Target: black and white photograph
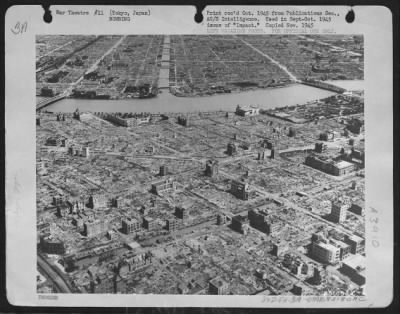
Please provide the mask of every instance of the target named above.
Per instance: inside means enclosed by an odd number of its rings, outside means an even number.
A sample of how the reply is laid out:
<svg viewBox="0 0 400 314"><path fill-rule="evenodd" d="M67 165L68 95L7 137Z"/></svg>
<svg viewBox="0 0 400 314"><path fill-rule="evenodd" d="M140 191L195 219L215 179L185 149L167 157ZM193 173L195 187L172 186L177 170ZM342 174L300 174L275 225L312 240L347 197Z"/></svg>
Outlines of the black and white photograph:
<svg viewBox="0 0 400 314"><path fill-rule="evenodd" d="M386 51L384 46L371 47L373 28L364 27L362 13L358 16L361 21L350 30L343 16L344 9L312 7L304 8L267 7L253 8L208 7L203 11L204 20L191 31L178 32L174 25L188 25L189 21L173 19L171 29L158 17L161 7L60 7L52 8L53 16L62 24L35 25L25 63L28 93L15 93L10 104L30 98L28 112L9 106L9 140L8 170L8 242L27 249L10 253L7 266L14 270L13 260L30 266L24 270L31 299L42 304L87 304L120 306L117 298L132 297L126 304L153 306L201 304L211 296L210 306L278 306L308 306L356 306L385 302L392 292L383 297L372 290L387 287L391 280L390 265L391 202L391 153L388 148L391 138L382 135L390 127L390 78L381 74L388 62L370 64ZM33 134L19 133L17 124L29 124ZM103 22L82 29L85 19ZM13 271L11 276L22 278L23 273ZM29 242L22 242L23 234L30 237ZM139 26L153 20L152 27ZM31 144L22 150L24 139ZM11 294L20 298L15 287Z"/></svg>
<svg viewBox="0 0 400 314"><path fill-rule="evenodd" d="M37 187L38 292L87 293L282 295L362 295L365 282L364 191L364 92L363 87L364 53L362 36L318 35L203 36L199 35L98 36L38 35L36 41L37 116L36 121Z"/></svg>

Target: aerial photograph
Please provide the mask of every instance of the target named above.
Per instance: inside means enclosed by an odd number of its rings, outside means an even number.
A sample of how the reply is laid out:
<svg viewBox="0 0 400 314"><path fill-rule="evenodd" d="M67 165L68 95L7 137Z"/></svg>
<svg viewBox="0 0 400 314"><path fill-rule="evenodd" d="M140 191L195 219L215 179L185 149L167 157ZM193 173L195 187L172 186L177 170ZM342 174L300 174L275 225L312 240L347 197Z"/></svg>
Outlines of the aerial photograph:
<svg viewBox="0 0 400 314"><path fill-rule="evenodd" d="M359 35L71 35L36 35L36 169L37 293L100 294L238 295L300 296L362 296L366 294L365 215L364 37Z"/></svg>

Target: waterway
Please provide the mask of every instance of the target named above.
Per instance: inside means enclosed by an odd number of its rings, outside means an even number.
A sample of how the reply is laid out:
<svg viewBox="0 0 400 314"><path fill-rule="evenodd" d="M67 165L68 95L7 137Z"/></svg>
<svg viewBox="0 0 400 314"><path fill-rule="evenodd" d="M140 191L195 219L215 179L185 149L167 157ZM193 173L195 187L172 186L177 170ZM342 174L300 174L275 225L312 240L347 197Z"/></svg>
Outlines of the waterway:
<svg viewBox="0 0 400 314"><path fill-rule="evenodd" d="M349 90L364 90L365 85L365 81L363 80L328 80L324 82L326 82Z"/></svg>
<svg viewBox="0 0 400 314"><path fill-rule="evenodd" d="M228 94L219 94L211 96L197 97L177 97L164 90L156 98L142 99L108 100L64 99L46 107L46 110L56 112L74 112L77 108L81 111L102 112L147 112L154 113L177 112L188 112L211 111L221 110L226 111L234 111L238 104L257 105L263 109L268 109L276 107L281 107L307 103L307 102L327 97L335 93L328 91L300 84L295 84L286 87L269 89L260 89ZM362 89L364 81L342 81L336 85L351 89Z"/></svg>

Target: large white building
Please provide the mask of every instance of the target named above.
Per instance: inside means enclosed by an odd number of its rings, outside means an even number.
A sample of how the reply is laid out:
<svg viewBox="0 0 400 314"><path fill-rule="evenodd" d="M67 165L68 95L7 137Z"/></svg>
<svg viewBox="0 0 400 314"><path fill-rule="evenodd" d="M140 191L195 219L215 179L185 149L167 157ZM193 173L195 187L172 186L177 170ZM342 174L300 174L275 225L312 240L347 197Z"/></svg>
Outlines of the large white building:
<svg viewBox="0 0 400 314"><path fill-rule="evenodd" d="M319 261L331 264L334 264L340 261L340 248L335 246L331 244L320 241L318 242L313 242L312 245L312 257Z"/></svg>
<svg viewBox="0 0 400 314"><path fill-rule="evenodd" d="M253 116L258 115L260 110L257 106L253 105L247 106L243 106L237 105L236 110L236 114L242 116Z"/></svg>

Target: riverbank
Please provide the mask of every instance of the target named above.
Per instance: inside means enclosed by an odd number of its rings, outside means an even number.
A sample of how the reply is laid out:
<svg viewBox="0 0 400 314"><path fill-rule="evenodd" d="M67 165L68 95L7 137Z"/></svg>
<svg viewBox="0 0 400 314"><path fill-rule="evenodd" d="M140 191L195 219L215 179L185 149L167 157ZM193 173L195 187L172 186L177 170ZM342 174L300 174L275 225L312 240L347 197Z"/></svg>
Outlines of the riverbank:
<svg viewBox="0 0 400 314"><path fill-rule="evenodd" d="M70 98L61 100L47 107L46 110L57 112L72 112L79 108L80 111L103 112L145 112L154 113L177 112L185 113L205 111L215 111L220 110L233 112L238 104L247 105L256 104L262 109L268 109L302 104L334 95L336 93L300 84L293 84L289 86L278 88L259 89L234 93L217 94L206 97L177 97L165 91L155 98L141 99L107 100L95 99L97 100L79 99L74 99ZM358 81L358 86L363 86L363 81ZM356 87L356 83L352 83L352 87Z"/></svg>

